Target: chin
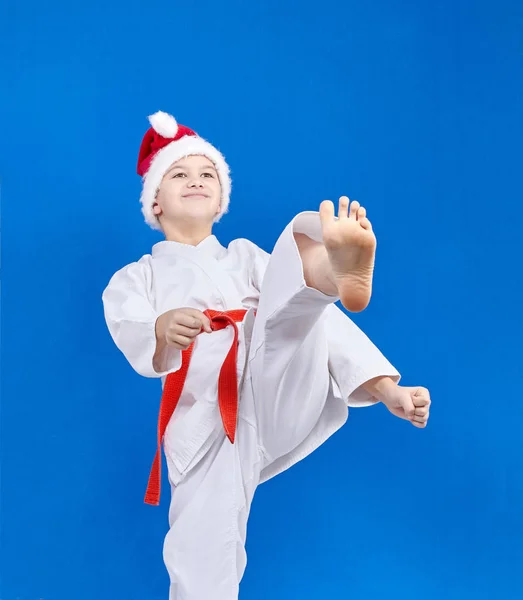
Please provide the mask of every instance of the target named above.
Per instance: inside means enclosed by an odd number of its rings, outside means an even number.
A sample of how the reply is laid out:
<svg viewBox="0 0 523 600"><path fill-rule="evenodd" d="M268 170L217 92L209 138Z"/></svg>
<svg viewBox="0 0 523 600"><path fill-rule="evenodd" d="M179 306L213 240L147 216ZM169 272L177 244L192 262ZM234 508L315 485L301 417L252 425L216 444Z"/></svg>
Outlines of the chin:
<svg viewBox="0 0 523 600"><path fill-rule="evenodd" d="M185 213L183 216L181 215L177 217L187 221L204 221L213 222L216 215L203 212L193 211L195 212Z"/></svg>

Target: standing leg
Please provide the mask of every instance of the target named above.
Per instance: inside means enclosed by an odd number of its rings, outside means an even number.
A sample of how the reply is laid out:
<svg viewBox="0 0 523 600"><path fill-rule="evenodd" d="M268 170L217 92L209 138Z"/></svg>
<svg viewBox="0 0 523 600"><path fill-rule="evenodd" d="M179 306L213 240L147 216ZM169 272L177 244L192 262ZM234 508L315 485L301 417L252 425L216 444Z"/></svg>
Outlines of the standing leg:
<svg viewBox="0 0 523 600"><path fill-rule="evenodd" d="M235 444L231 444L224 433L220 434L208 452L195 467L191 469L177 485L172 485L172 497L169 515L170 529L164 542L164 559L171 581L170 600L237 600L240 582L246 566L245 540L248 514L256 486L259 479L260 461L254 427L239 419Z"/></svg>

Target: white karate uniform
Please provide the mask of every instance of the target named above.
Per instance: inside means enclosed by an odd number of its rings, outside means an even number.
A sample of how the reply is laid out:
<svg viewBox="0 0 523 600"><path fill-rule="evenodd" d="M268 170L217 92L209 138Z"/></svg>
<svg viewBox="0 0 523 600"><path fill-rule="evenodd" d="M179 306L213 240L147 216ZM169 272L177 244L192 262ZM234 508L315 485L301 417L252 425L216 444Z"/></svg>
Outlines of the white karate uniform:
<svg viewBox="0 0 523 600"><path fill-rule="evenodd" d="M360 386L376 376L390 376L397 382L401 376L363 332L334 304L338 299L306 286L302 265L293 232L304 233L321 242L319 213L309 212L298 214L283 232L270 256L247 239L237 239L226 248L212 235L195 247L165 240L154 245L150 254L116 272L103 293L104 310L109 332L134 369L143 376L163 378L181 367L181 352L169 347L156 365L152 363L156 347L155 322L158 316L171 309L186 307L219 310L249 309L243 322L239 324L238 360L239 410L235 444L226 439L217 402L219 372L233 340L233 328L198 335L185 385L178 405L165 433L164 440L172 497L169 515L170 528L164 543L164 559L171 579L170 600L236 600L246 561L245 544L247 519L256 487L306 457L346 422L349 406L368 406L377 401Z"/></svg>

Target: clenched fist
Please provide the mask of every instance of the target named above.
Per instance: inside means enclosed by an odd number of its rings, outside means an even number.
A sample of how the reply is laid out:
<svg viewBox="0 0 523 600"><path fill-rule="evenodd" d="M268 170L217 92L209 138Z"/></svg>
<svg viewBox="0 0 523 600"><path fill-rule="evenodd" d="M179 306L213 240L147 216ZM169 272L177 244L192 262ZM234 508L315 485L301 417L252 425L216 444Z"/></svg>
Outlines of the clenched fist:
<svg viewBox="0 0 523 600"><path fill-rule="evenodd" d="M212 332L211 323L207 316L202 312L196 309L190 308L181 308L168 311L160 316L156 322L156 335L158 344L173 347L180 350L185 350L191 345L197 336L203 331L210 333Z"/></svg>
<svg viewBox="0 0 523 600"><path fill-rule="evenodd" d="M426 428L429 417L431 400L429 391L423 387L407 387L398 385L394 388L382 398L382 402L392 414L402 419L408 420L414 426L418 428Z"/></svg>
<svg viewBox="0 0 523 600"><path fill-rule="evenodd" d="M431 401L429 390L421 386L413 387L399 386L391 377L382 376L384 377L377 377L363 384L363 388L384 404L392 414L402 419L408 420L414 426L418 428L426 428L429 417Z"/></svg>

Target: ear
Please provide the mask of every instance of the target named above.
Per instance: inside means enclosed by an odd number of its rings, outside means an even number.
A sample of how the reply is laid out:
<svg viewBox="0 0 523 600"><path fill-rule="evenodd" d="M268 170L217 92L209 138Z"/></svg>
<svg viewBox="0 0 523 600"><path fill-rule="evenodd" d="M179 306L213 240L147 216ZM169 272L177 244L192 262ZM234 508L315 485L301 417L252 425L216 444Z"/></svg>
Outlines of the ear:
<svg viewBox="0 0 523 600"><path fill-rule="evenodd" d="M153 214L157 216L161 215L162 214L162 210L160 206L156 201L153 205Z"/></svg>

